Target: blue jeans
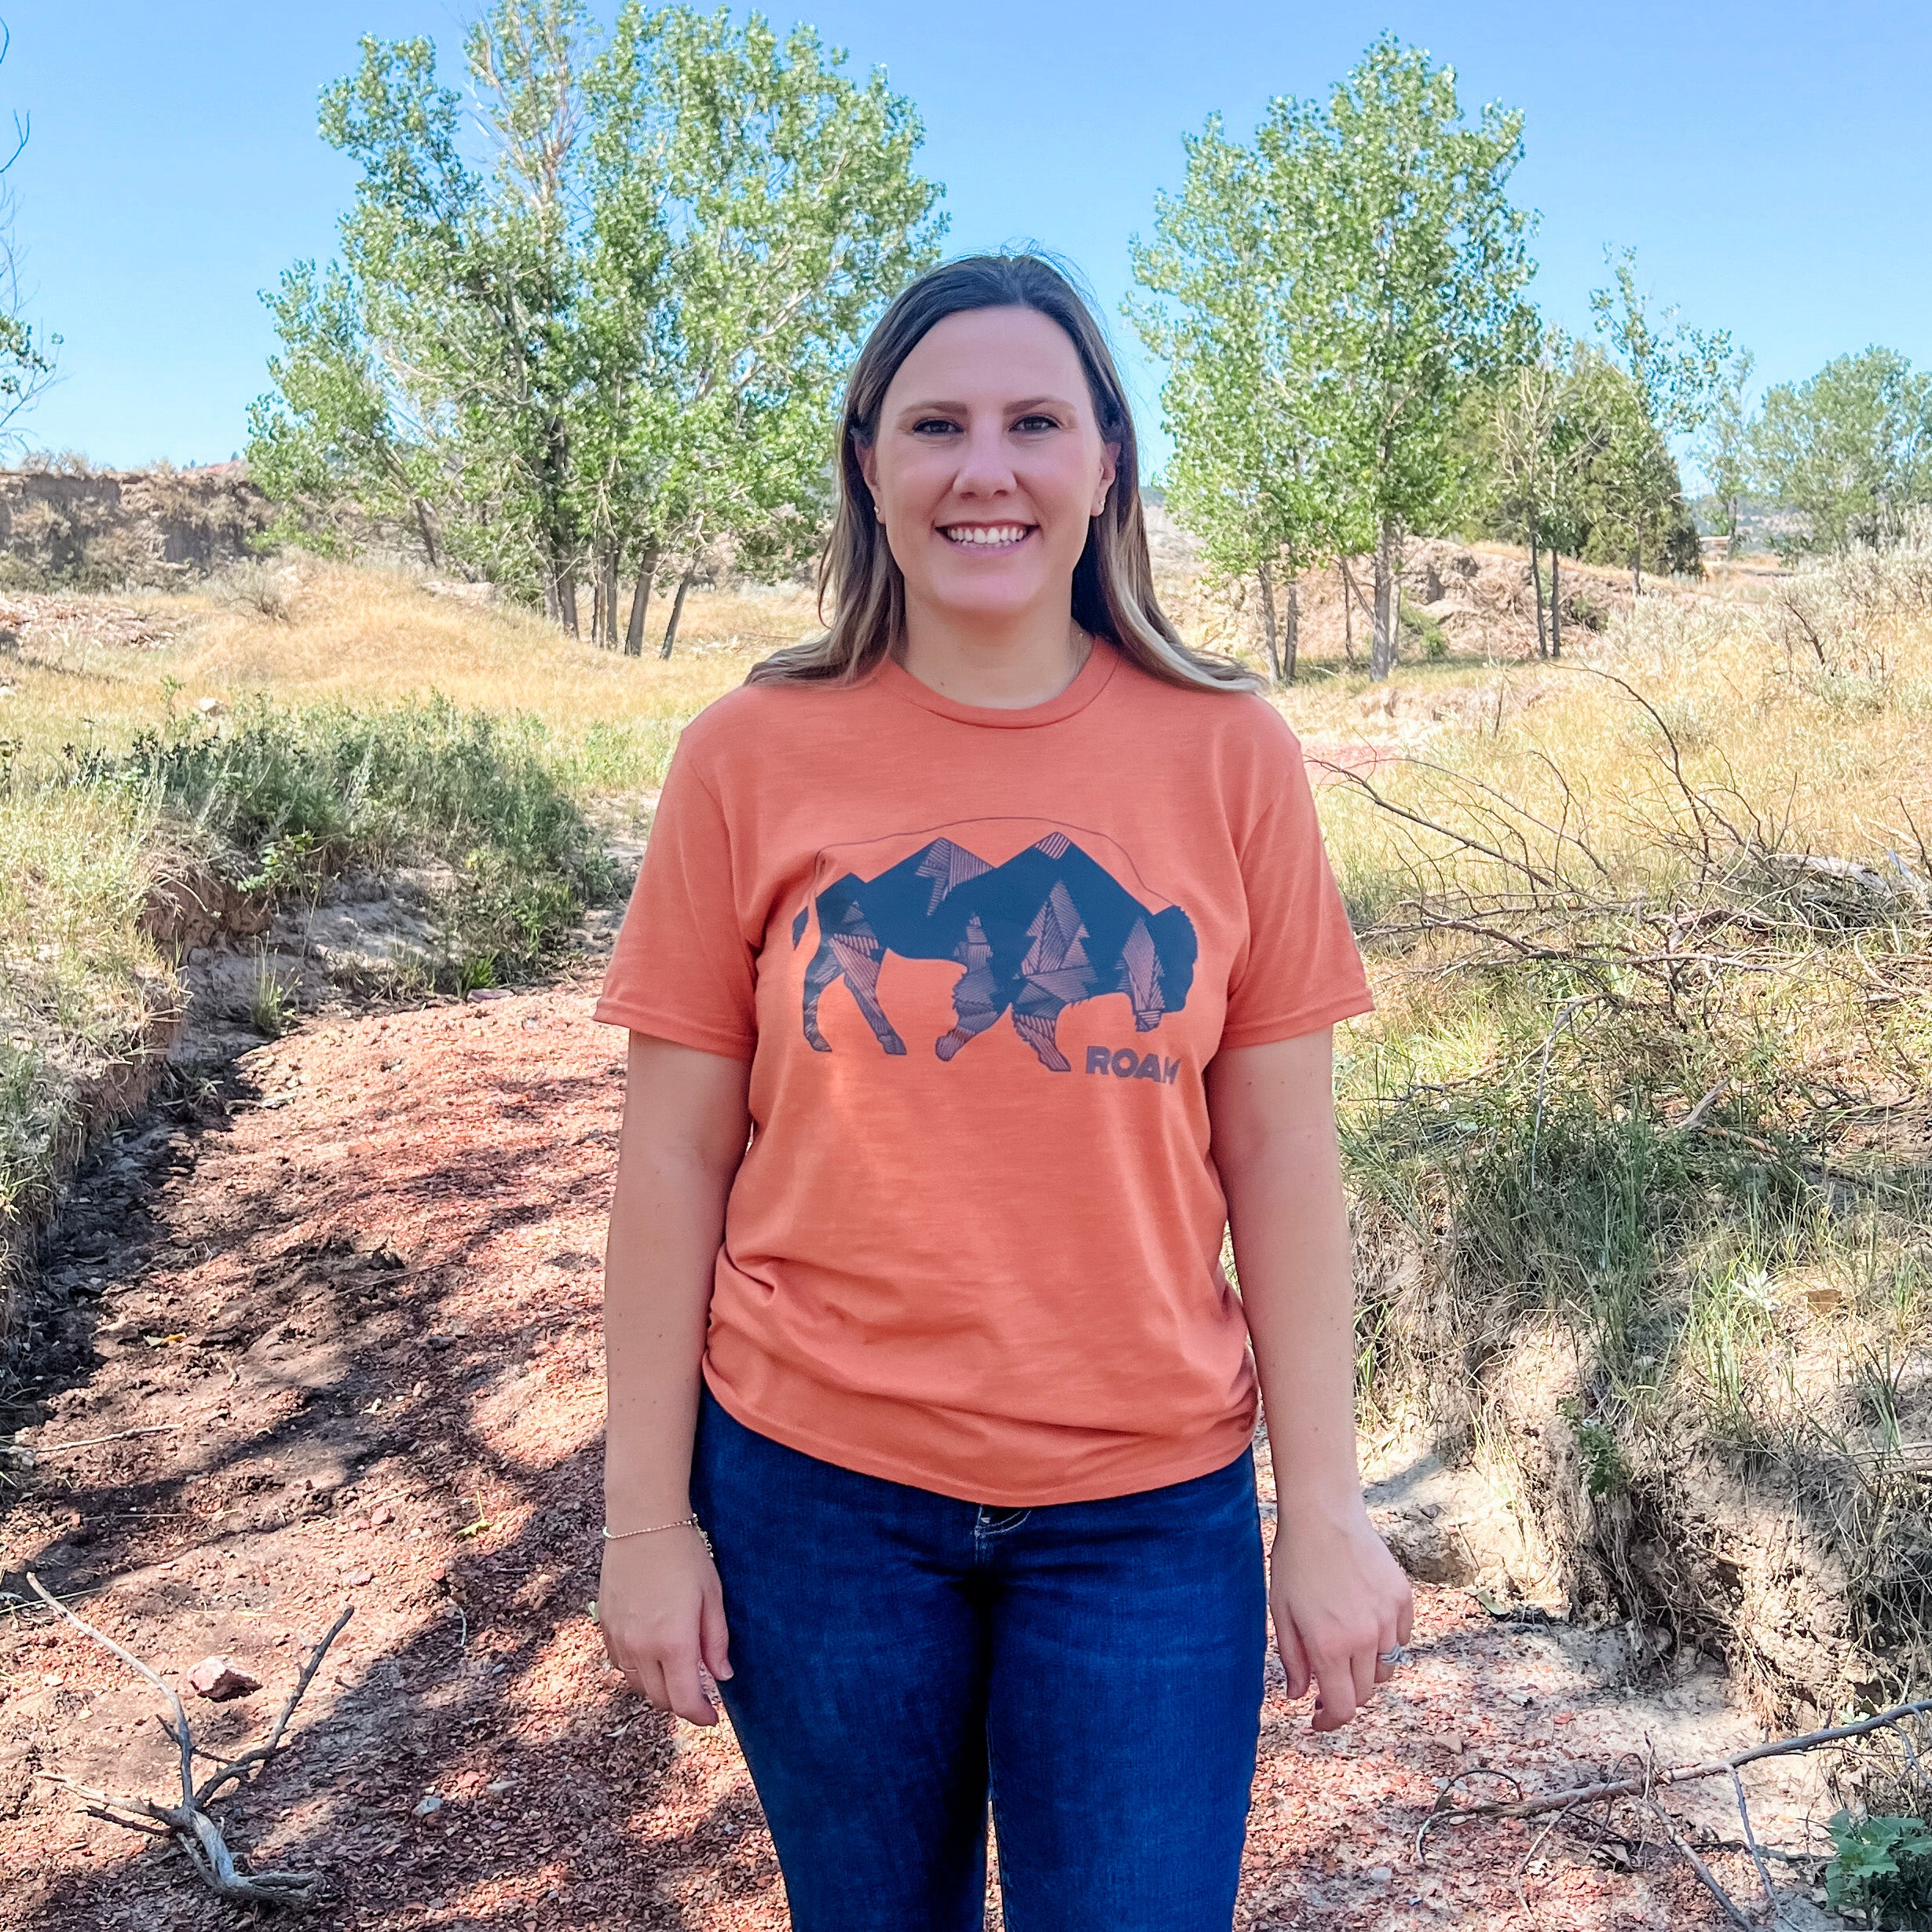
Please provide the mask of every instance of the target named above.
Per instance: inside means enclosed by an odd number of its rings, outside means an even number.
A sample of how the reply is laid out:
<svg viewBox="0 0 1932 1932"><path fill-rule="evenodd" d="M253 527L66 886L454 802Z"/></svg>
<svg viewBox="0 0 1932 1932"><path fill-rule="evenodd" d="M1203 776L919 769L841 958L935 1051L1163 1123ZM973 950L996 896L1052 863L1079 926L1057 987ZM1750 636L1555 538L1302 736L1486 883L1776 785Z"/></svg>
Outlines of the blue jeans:
<svg viewBox="0 0 1932 1932"><path fill-rule="evenodd" d="M693 1502L716 1546L735 1674L720 1688L774 1836L796 1932L981 1932L986 1897L986 1820L990 1801L1008 1932L1229 1932L1256 1758L1266 1638L1264 1566L1251 1455L1206 1476L1118 1498L1015 1509L979 1506L844 1469L775 1444L732 1418L705 1391L694 1454Z"/></svg>

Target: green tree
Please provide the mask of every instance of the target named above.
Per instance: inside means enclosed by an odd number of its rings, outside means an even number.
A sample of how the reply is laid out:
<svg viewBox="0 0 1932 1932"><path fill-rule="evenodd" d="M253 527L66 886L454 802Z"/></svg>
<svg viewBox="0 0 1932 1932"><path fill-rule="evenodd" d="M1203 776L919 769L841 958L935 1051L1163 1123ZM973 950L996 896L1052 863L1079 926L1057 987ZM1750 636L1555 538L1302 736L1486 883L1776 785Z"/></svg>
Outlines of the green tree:
<svg viewBox="0 0 1932 1932"><path fill-rule="evenodd" d="M1136 277L1162 302L1129 301L1129 311L1148 349L1168 363L1162 406L1176 448L1164 480L1176 514L1200 537L1208 564L1223 579L1255 578L1272 675L1292 683L1298 662L1300 573L1332 552L1348 496L1326 472L1333 437L1323 417L1328 399L1324 372L1312 364L1301 324L1310 306L1311 240L1315 230L1310 110L1302 104L1278 100L1258 131L1253 151L1226 140L1218 116L1185 143L1187 166L1180 193L1157 198L1154 241L1134 245ZM1277 576L1285 589L1285 608L1277 603Z"/></svg>
<svg viewBox="0 0 1932 1932"><path fill-rule="evenodd" d="M1755 360L1749 350L1736 351L1725 364L1713 397L1711 412L1703 430L1696 457L1716 509L1728 555L1736 551L1744 500L1756 490L1753 423L1746 399Z"/></svg>
<svg viewBox="0 0 1932 1932"><path fill-rule="evenodd" d="M1804 383L1777 385L1766 392L1750 441L1760 490L1802 515L1803 532L1780 541L1782 548L1826 551L1875 540L1899 510L1932 499L1932 375L1914 371L1905 357L1876 346L1835 360Z"/></svg>
<svg viewBox="0 0 1932 1932"><path fill-rule="evenodd" d="M840 378L881 300L937 257L937 189L913 171L922 126L910 106L875 71L862 86L838 71L843 57L802 27L781 41L759 16L737 31L726 13L646 10L631 0L588 90L596 165L591 307L665 243L654 307L636 287L616 309L622 320L609 339L643 346L635 367L619 375L631 406L600 412L615 431L626 542L682 560L682 589L710 545L767 565L789 561L814 545L827 502L828 467Z"/></svg>
<svg viewBox="0 0 1932 1932"><path fill-rule="evenodd" d="M352 547L356 533L342 519L351 505L357 520L412 528L431 568L441 567L444 547L433 500L437 491L434 454L420 431L401 415L407 401L389 383L360 316L357 284L338 265L319 273L306 261L286 271L277 289L265 295L280 346L268 363L276 396L257 401L249 409L249 457L254 478L283 511L270 534L331 553Z"/></svg>
<svg viewBox="0 0 1932 1932"><path fill-rule="evenodd" d="M1674 306L1656 312L1637 283L1634 251L1608 255L1615 287L1592 291L1590 301L1597 324L1630 382L1629 408L1618 411L1612 444L1597 467L1597 535L1603 543L1619 542L1630 565L1634 588L1640 591L1647 539L1670 567L1696 569L1696 537L1683 506L1681 481L1670 443L1701 430L1718 405L1734 354L1729 331L1696 330L1684 324Z"/></svg>
<svg viewBox="0 0 1932 1932"><path fill-rule="evenodd" d="M1458 107L1453 71L1387 36L1375 43L1325 104L1278 99L1263 120L1251 150L1229 144L1216 121L1190 145L1183 191L1158 204L1154 242L1137 254L1140 278L1169 306L1137 312L1145 335L1172 366L1165 397L1177 443L1169 487L1223 571L1262 573L1373 544L1375 554L1372 676L1386 677L1396 654L1396 574L1402 533L1439 526L1464 486L1460 439L1472 395L1520 357L1534 338L1533 315L1523 300L1531 218L1509 204L1506 181L1520 154L1520 116L1491 104L1472 125ZM1264 622L1269 622L1272 583L1263 578Z"/></svg>
<svg viewBox="0 0 1932 1932"><path fill-rule="evenodd" d="M467 36L464 61L481 153L464 141L457 94L439 82L430 42L364 41L360 70L324 93L322 133L360 169L353 205L341 221L341 268L295 269L269 304L277 321L276 391L257 406L251 453L287 502L353 503L379 515L406 503L423 544L542 601L566 630L579 629L578 586L587 572L598 641L616 644L620 571L636 572L627 646L639 650L649 588L667 558L690 575L719 544L742 558L796 553L818 524L836 377L876 306L934 253L937 190L911 172L920 124L879 75L856 83L807 29L780 42L763 21L626 4L606 40L579 0L499 0Z"/></svg>
<svg viewBox="0 0 1932 1932"><path fill-rule="evenodd" d="M1487 480L1486 497L1478 496L1486 525L1496 535L1524 543L1528 549L1539 656L1559 657L1561 652L1561 559L1564 551L1577 552L1586 542L1595 474L1615 437L1619 376L1598 352L1552 329L1538 356L1506 372L1489 391L1477 440L1477 469ZM1546 618L1541 558L1550 558L1550 588Z"/></svg>
<svg viewBox="0 0 1932 1932"><path fill-rule="evenodd" d="M1491 103L1470 125L1458 104L1454 71L1387 37L1378 42L1335 92L1314 130L1312 163L1319 172L1319 225L1309 238L1308 354L1332 373L1328 419L1335 441L1329 474L1353 478L1358 517L1375 532L1372 678L1392 670L1396 650L1396 576L1402 533L1438 527L1464 487L1458 443L1468 397L1524 356L1535 340L1534 317L1520 293L1533 269L1527 248L1532 218L1509 203L1506 184L1521 152L1521 115Z"/></svg>

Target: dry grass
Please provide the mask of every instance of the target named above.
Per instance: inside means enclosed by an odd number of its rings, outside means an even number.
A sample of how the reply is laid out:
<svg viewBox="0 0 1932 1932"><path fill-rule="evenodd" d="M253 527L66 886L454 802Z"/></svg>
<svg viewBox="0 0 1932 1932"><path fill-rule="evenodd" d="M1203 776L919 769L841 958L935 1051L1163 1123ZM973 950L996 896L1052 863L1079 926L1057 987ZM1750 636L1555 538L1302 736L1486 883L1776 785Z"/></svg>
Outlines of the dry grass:
<svg viewBox="0 0 1932 1932"><path fill-rule="evenodd" d="M1381 1010L1344 1052L1345 1121L1369 1280L1362 1368L1370 1403L1422 1414L1452 1448L1505 1447L1580 1608L1639 1620L1658 1641L1721 1652L1773 1708L1841 1700L1923 1670L1932 1596L1932 1506L1920 1445L1932 1434L1932 775L1923 749L1932 699L1932 530L1890 550L1718 598L1640 602L1575 663L1492 678L1491 722L1449 723L1415 755L1337 785L1324 805L1328 834L1374 963Z"/></svg>
<svg viewBox="0 0 1932 1932"><path fill-rule="evenodd" d="M437 691L463 707L540 716L595 789L655 789L681 726L772 649L809 634L814 623L810 595L795 586L719 594L693 591L686 603L677 653L667 662L655 655L664 611L655 612L646 656L634 660L562 637L532 613L432 587L404 573L302 559L276 567L265 585L255 566L242 595L225 595L220 581L195 596L139 596L119 600L153 615L174 640L160 649L129 649L103 642L81 624L29 631L3 666L15 690L0 719L25 762L51 766L67 745L118 744L207 698L229 706L254 692L294 703L328 697L362 705Z"/></svg>

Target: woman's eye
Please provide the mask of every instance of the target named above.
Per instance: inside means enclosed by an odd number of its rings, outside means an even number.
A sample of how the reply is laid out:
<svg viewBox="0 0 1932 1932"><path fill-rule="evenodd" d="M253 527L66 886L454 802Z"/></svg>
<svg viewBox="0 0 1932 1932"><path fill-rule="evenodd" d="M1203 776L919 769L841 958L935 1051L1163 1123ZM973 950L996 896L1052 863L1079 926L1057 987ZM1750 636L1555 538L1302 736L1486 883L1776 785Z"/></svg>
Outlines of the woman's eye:
<svg viewBox="0 0 1932 1932"><path fill-rule="evenodd" d="M1016 431L1029 433L1057 430L1060 426L1056 419L1045 415L1034 414L1021 418L1013 426Z"/></svg>
<svg viewBox="0 0 1932 1932"><path fill-rule="evenodd" d="M942 435L954 433L957 426L947 419L925 419L915 423L913 426L913 433L916 435Z"/></svg>

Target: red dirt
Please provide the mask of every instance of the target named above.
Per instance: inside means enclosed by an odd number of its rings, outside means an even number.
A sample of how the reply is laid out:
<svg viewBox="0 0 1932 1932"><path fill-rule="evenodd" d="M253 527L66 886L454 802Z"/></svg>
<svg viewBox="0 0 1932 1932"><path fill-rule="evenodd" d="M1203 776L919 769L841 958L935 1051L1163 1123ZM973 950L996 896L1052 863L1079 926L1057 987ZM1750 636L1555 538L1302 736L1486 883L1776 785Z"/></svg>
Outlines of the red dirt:
<svg viewBox="0 0 1932 1932"><path fill-rule="evenodd" d="M588 1617L599 1511L598 1261L619 1113L622 1039L589 1023L587 990L569 986L480 1004L322 1021L247 1057L235 1094L175 1150L174 1175L145 1197L82 1315L78 1378L45 1401L24 1440L44 1447L0 1518L0 1565L12 1592L27 1567L166 1673L225 1652L267 1689L219 1706L190 1700L202 1742L219 1748L251 1741L291 1685L302 1651L348 1602L357 1609L295 1722L296 1744L229 1814L258 1865L327 1870L322 1903L304 1922L324 1927L777 1930L787 1923L770 1845L728 1727L704 1733L657 1716L616 1686ZM1516 1891L1529 1835L1502 1824L1442 1834L1427 1871L1415 1866L1414 1829L1447 1776L1488 1762L1555 1782L1623 1736L1621 1703L1550 1639L1498 1624L1462 1593L1422 1589L1415 1659L1370 1717L1340 1737L1316 1739L1271 1686L1241 1927L1688 1927L1719 1923L1700 1891L1667 1861L1634 1873L1591 1864L1558 1837ZM232 1926L246 1917L206 1894L176 1854L86 1817L35 1771L166 1798L170 1760L150 1690L64 1624L17 1608L0 1626L0 1931ZM69 1226L115 1197L97 1162ZM46 1447L161 1422L177 1426L87 1449ZM1716 1861L1744 1897L1748 1870Z"/></svg>

